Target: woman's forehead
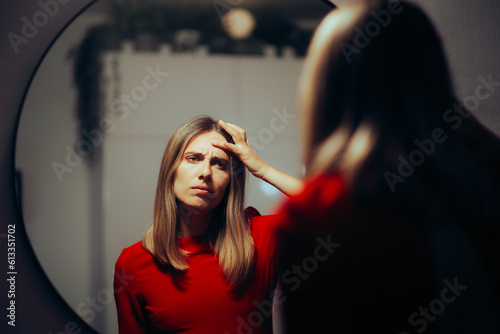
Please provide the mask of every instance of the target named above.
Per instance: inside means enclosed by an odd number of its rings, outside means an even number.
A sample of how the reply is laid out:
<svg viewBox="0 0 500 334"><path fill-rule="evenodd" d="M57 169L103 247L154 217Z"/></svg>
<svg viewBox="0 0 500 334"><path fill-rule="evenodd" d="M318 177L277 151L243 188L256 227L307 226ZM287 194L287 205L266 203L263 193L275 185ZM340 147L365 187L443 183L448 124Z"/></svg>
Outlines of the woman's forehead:
<svg viewBox="0 0 500 334"><path fill-rule="evenodd" d="M229 158L229 155L223 150L212 145L212 141L215 140L220 143L220 142L227 141L225 137L221 134L215 131L211 131L209 132L205 132L197 136L193 139L191 141L186 147L185 152L193 152L205 154L211 153L215 156L227 159Z"/></svg>

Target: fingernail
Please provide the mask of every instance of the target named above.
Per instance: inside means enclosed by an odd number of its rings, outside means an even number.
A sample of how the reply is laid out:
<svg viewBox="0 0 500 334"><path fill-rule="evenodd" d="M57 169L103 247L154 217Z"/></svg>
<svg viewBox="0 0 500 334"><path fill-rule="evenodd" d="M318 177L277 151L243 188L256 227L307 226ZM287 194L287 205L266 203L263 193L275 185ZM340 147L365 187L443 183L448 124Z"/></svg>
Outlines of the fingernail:
<svg viewBox="0 0 500 334"><path fill-rule="evenodd" d="M211 142L212 144L216 144L218 142L216 140L212 140Z"/></svg>

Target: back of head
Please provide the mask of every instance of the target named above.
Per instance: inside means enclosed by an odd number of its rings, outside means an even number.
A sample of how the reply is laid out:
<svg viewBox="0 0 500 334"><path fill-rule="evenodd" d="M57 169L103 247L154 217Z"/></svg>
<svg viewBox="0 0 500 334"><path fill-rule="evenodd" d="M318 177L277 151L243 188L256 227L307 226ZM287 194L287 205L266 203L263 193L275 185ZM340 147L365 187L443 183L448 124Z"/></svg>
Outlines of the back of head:
<svg viewBox="0 0 500 334"><path fill-rule="evenodd" d="M319 26L310 45L300 82L299 103L304 134L306 175L340 172L347 182L350 198L341 202L343 211L340 217L317 197L310 196L327 209L314 225L328 225L324 235L340 245L332 257L318 266L318 271L300 285L300 289L287 294L286 319L291 334L312 331L355 333L395 333L418 325L417 311L440 295L446 279L473 287L434 322L425 322L425 327L410 329L432 333L439 328L453 334L480 323L487 329L494 317L487 318L500 299L500 266L497 258L500 253L500 179L500 148L498 139L487 132L457 101L452 92L447 66L439 37L423 12L413 5L401 2L359 1L332 11ZM292 250L282 256L282 266L286 269L310 255L317 243L309 216L302 213L292 216L301 221L304 232L284 238Z"/></svg>
<svg viewBox="0 0 500 334"><path fill-rule="evenodd" d="M359 204L365 199L376 206L397 204L403 210L420 211L425 217L447 215L457 199L464 203L462 212L455 211L454 217L461 217L465 211L469 216L475 212L478 206L489 206L491 202L486 195L477 197L477 193L490 194L496 191L489 183L488 176L481 175L482 166L477 164L472 152L465 147L459 126L476 120L457 103L452 91L447 67L440 40L426 15L416 6L402 2L361 1L353 3L332 12L320 25L311 44L301 80L300 104L305 132L305 162L309 175L332 170L344 170L350 181ZM438 199L433 208L425 207L424 197ZM463 181L465 174L474 179L472 183Z"/></svg>

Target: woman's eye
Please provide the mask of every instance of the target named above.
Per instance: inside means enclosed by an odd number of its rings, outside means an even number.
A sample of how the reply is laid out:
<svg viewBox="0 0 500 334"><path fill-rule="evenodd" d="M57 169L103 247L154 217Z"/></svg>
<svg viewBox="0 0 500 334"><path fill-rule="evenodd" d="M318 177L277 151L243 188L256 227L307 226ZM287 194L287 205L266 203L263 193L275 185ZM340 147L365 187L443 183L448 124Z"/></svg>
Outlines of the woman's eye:
<svg viewBox="0 0 500 334"><path fill-rule="evenodd" d="M187 159L188 161L193 162L200 160L197 158L199 157L193 156L188 156Z"/></svg>

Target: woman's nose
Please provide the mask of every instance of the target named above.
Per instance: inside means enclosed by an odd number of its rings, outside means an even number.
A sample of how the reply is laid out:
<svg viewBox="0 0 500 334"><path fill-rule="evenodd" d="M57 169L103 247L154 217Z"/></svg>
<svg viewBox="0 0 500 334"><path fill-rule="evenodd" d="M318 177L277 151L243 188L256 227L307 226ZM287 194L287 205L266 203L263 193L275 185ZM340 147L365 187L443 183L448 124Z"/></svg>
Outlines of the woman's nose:
<svg viewBox="0 0 500 334"><path fill-rule="evenodd" d="M201 166L200 178L203 179L208 179L211 177L212 173L210 162L208 160L204 160Z"/></svg>

